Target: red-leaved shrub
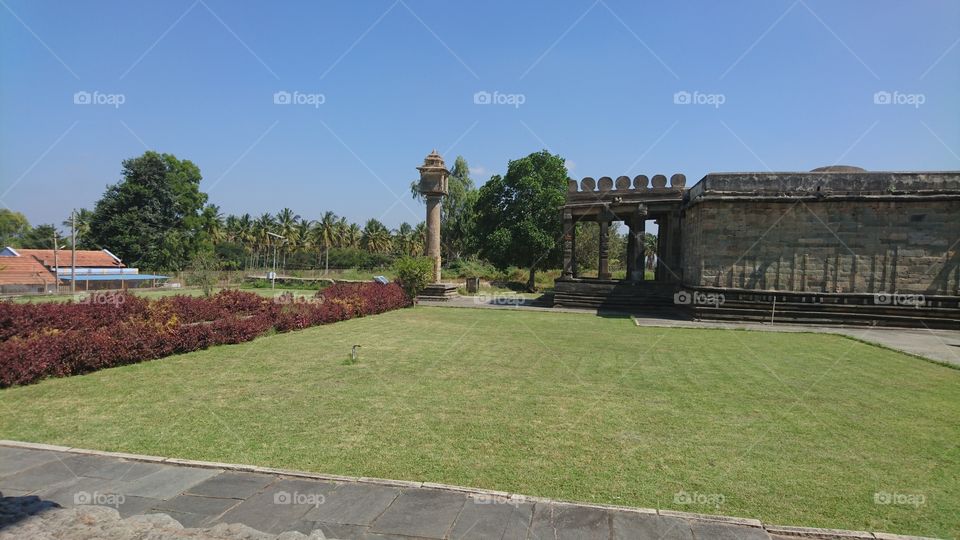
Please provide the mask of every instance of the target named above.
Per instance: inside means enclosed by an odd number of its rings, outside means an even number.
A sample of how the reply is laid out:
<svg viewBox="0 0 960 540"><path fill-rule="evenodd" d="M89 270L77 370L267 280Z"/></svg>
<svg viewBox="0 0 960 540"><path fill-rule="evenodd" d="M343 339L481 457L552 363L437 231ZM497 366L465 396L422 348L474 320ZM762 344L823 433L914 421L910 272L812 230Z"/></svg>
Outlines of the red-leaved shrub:
<svg viewBox="0 0 960 540"><path fill-rule="evenodd" d="M231 290L223 291L209 298L177 296L151 300L125 293L94 295L81 302L22 304L0 301L0 387L29 384L45 377L68 376L203 349L211 346L249 341L273 329L283 332L375 314L412 305L412 301L397 284L362 283L334 285L318 293L314 298L299 299L287 294L271 300L252 293Z"/></svg>

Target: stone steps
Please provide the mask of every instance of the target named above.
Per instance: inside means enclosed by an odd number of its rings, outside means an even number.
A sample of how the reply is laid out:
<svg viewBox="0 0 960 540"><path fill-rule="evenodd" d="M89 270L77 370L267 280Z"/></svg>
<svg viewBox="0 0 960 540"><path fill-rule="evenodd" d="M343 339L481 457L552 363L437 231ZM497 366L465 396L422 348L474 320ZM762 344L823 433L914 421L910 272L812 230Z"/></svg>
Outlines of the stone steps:
<svg viewBox="0 0 960 540"><path fill-rule="evenodd" d="M785 323L824 324L842 324L872 326L886 326L949 329L960 329L960 310L902 307L895 308L873 306L801 303L778 303L774 311L772 305L746 302L727 302L717 306L699 305L690 307L691 315L697 319L771 322L771 315L774 322Z"/></svg>

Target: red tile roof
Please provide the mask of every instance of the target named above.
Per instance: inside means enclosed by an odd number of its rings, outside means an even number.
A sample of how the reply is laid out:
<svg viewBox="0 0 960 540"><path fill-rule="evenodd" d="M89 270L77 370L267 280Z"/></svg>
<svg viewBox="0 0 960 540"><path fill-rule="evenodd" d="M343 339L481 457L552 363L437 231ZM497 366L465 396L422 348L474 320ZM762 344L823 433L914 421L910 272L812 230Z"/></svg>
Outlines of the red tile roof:
<svg viewBox="0 0 960 540"><path fill-rule="evenodd" d="M49 270L36 258L32 256L23 256L19 257L0 257L0 285L32 285L55 284L56 279L53 273Z"/></svg>
<svg viewBox="0 0 960 540"><path fill-rule="evenodd" d="M125 266L114 257L105 251L83 250L76 250L76 267L112 267L121 268ZM15 248L17 253L23 256L33 256L40 260L43 264L49 268L53 268L55 264L54 251L51 249L29 249ZM71 262L71 253L69 249L58 251L57 262L61 268L70 266Z"/></svg>

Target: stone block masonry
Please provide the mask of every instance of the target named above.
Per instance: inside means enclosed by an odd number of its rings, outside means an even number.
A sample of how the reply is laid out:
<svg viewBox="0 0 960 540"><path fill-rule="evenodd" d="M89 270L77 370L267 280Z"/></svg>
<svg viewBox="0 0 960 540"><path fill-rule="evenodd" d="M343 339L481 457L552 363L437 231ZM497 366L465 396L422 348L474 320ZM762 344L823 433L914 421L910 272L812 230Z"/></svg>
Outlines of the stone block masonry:
<svg viewBox="0 0 960 540"><path fill-rule="evenodd" d="M683 282L686 286L821 293L908 293L930 295L959 295L960 287L960 174L954 173L791 173L707 175L692 191L683 215L682 254Z"/></svg>

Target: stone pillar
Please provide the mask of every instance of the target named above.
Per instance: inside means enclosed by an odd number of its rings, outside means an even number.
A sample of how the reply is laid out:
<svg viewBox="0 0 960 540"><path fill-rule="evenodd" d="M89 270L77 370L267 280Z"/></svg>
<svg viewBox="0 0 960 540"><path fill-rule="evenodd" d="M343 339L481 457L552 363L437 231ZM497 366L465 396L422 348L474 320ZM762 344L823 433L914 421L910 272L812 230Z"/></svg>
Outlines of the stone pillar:
<svg viewBox="0 0 960 540"><path fill-rule="evenodd" d="M640 281L644 280L645 272L645 258L644 247L645 223L642 217L636 217L631 220L628 240L627 279L635 281Z"/></svg>
<svg viewBox="0 0 960 540"><path fill-rule="evenodd" d="M563 266L562 277L568 279L574 277L576 272L575 235L575 223L572 216L572 212L564 211L563 216L563 229L564 233L563 240Z"/></svg>
<svg viewBox="0 0 960 540"><path fill-rule="evenodd" d="M433 260L433 268L432 283L441 283L441 258L440 239L441 217L441 207L442 195L437 195L431 194L426 196L427 213L426 217L427 237L426 256Z"/></svg>
<svg viewBox="0 0 960 540"><path fill-rule="evenodd" d="M599 252L598 275L598 279L610 279L612 276L608 269L608 236L610 221L602 217L598 220L599 226Z"/></svg>
<svg viewBox="0 0 960 540"><path fill-rule="evenodd" d="M433 264L432 275L432 283L428 285L420 295L420 298L444 300L456 296L457 286L453 284L447 284L441 283L441 243L440 239L442 198L447 195L448 189L447 179L450 172L446 170L442 157L434 150L425 159L423 165L417 168L420 172L419 192L425 197L427 206L426 225L427 229L426 250L427 257L431 259Z"/></svg>

